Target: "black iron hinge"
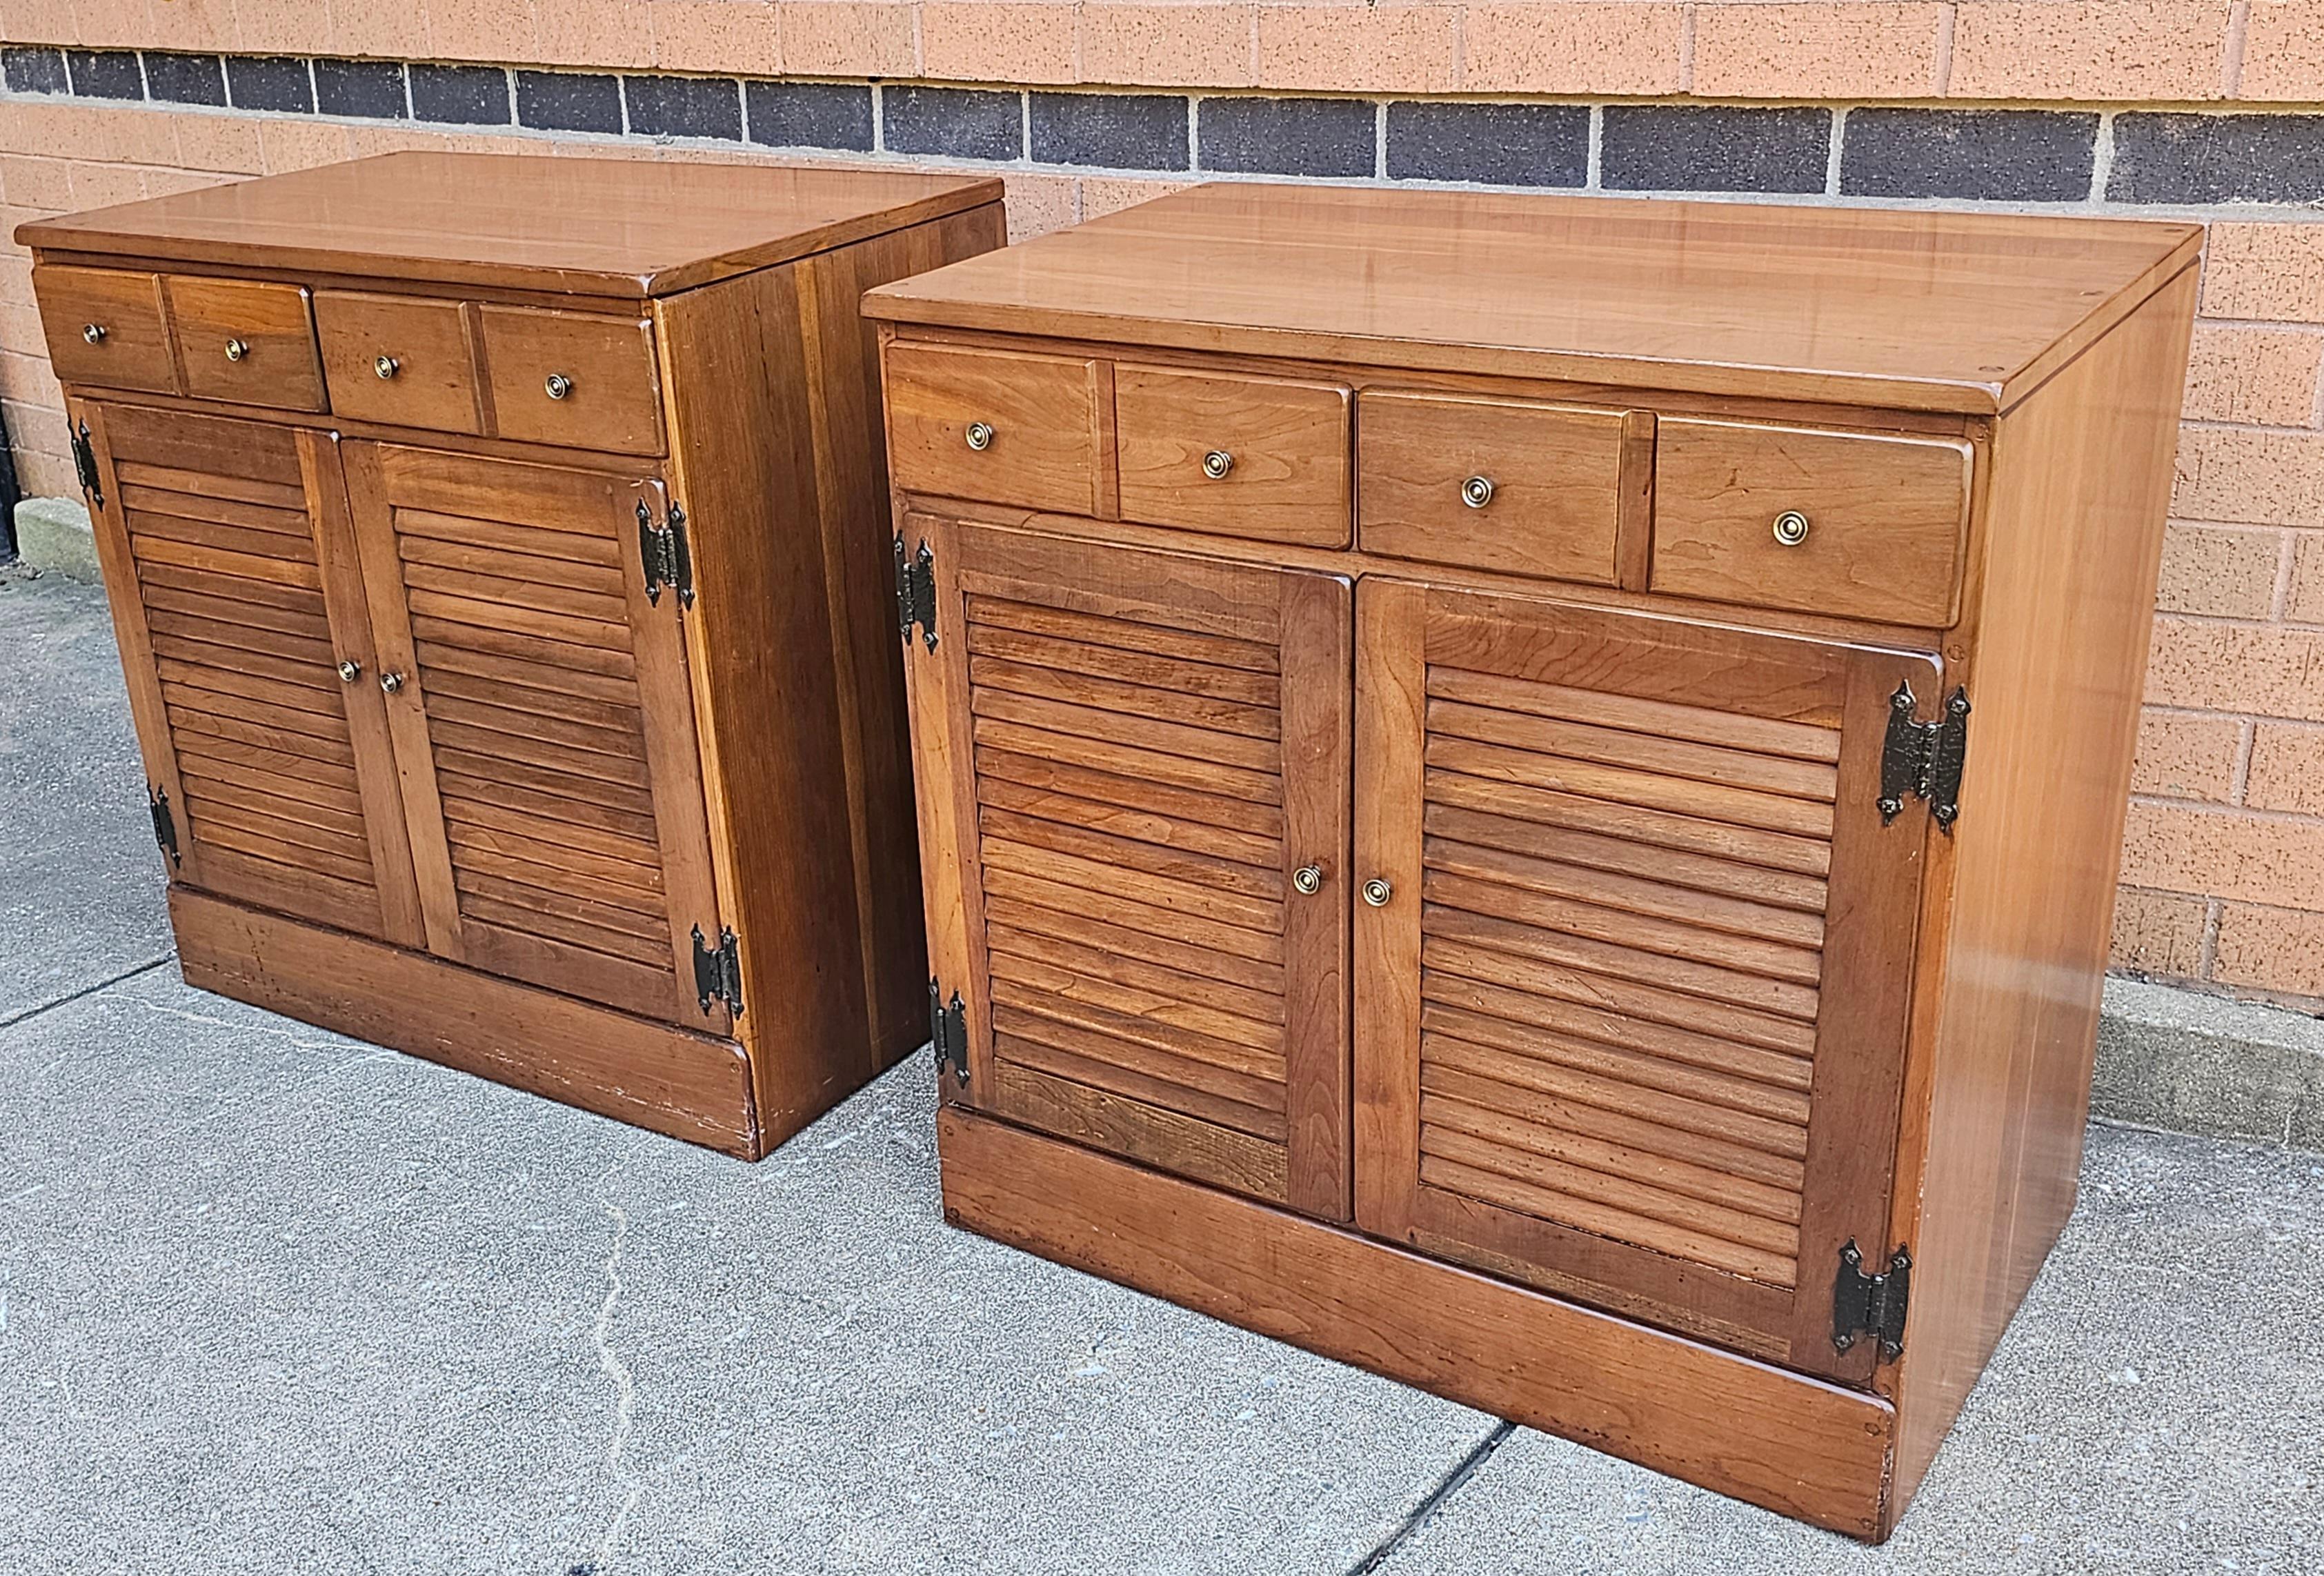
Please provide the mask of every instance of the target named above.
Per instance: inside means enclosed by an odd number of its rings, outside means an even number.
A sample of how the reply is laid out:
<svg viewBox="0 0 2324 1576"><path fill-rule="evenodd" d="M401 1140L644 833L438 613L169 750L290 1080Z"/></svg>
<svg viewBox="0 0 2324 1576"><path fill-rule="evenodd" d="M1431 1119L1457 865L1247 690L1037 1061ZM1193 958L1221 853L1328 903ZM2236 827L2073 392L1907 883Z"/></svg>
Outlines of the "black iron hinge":
<svg viewBox="0 0 2324 1576"><path fill-rule="evenodd" d="M711 945L699 925L693 927L694 972L701 1011L709 1013L713 1000L724 1001L737 1019L743 1014L743 1006L737 938L731 927L722 928L716 946Z"/></svg>
<svg viewBox="0 0 2324 1576"><path fill-rule="evenodd" d="M657 521L647 501L641 499L636 505L640 548L650 604L657 605L663 587L675 587L683 608L691 609L695 603L686 513L680 503L671 501L662 520Z"/></svg>
<svg viewBox="0 0 2324 1576"><path fill-rule="evenodd" d="M89 429L85 419L76 424L68 434L78 482L92 507L102 509L103 502L99 474Z"/></svg>
<svg viewBox="0 0 2324 1576"><path fill-rule="evenodd" d="M944 998L938 980L932 976L928 983L929 1023L930 1042L939 1079L948 1067L964 1088L970 1078L964 1004L957 990L951 993L948 1003Z"/></svg>
<svg viewBox="0 0 2324 1576"><path fill-rule="evenodd" d="M149 807L154 836L158 846L168 855L174 867L180 862L180 853L176 829L166 790L149 784Z"/></svg>
<svg viewBox="0 0 2324 1576"><path fill-rule="evenodd" d="M899 635L908 644L918 625L927 648L933 652L937 644L935 583L932 548L923 539L915 552L908 551L902 533L894 536L895 590Z"/></svg>
<svg viewBox="0 0 2324 1576"><path fill-rule="evenodd" d="M1915 718L1916 699L1907 682L1901 682L1890 700L1891 708L1883 752L1881 792L1878 806L1885 825L1901 814L1907 795L1926 800L1932 818L1949 834L1959 814L1958 801L1965 757L1967 720L1971 707L1964 687L1956 687L1938 720L1924 723Z"/></svg>
<svg viewBox="0 0 2324 1576"><path fill-rule="evenodd" d="M1883 1358L1893 1360L1901 1354L1909 1295L1912 1258L1904 1247L1896 1248L1884 1272L1868 1276L1862 1272L1862 1256L1853 1238L1842 1249L1833 1295L1833 1342L1837 1351L1849 1351L1861 1334L1877 1337Z"/></svg>

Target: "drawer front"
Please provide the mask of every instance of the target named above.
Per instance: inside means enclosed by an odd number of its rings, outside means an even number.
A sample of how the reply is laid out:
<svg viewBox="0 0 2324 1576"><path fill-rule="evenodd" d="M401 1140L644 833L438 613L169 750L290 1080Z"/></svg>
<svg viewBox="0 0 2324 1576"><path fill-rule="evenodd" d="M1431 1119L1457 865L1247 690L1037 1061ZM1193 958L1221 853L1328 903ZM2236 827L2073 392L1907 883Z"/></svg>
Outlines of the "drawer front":
<svg viewBox="0 0 2324 1576"><path fill-rule="evenodd" d="M164 283L188 395L196 397L288 410L320 410L326 408L322 373L317 352L308 290L293 284L183 276L165 276Z"/></svg>
<svg viewBox="0 0 2324 1576"><path fill-rule="evenodd" d="M1082 515L1096 513L1100 458L1097 433L1097 365L1093 360L891 343L885 359L890 465L894 484L902 489Z"/></svg>
<svg viewBox="0 0 2324 1576"><path fill-rule="evenodd" d="M1115 372L1121 515L1125 520L1262 539L1324 547L1343 547L1350 541L1349 391L1334 385L1127 365Z"/></svg>
<svg viewBox="0 0 2324 1576"><path fill-rule="evenodd" d="M1652 590L1712 600L1937 627L1954 622L1970 489L1972 450L1965 441L1667 418L1657 424Z"/></svg>
<svg viewBox="0 0 2324 1576"><path fill-rule="evenodd" d="M353 419L473 434L483 433L474 351L465 309L458 302L322 290L313 302L332 411Z"/></svg>
<svg viewBox="0 0 2324 1576"><path fill-rule="evenodd" d="M149 273L46 265L33 270L33 281L54 373L61 382L161 392L173 392L175 382L158 276Z"/></svg>
<svg viewBox="0 0 2324 1576"><path fill-rule="evenodd" d="M532 309L485 306L480 311L491 397L499 435L508 439L639 454L661 451L660 396L650 323Z"/></svg>
<svg viewBox="0 0 2324 1576"><path fill-rule="evenodd" d="M1620 528L1627 509L1642 527L1650 475L1651 416L1617 410L1393 391L1366 392L1359 397L1358 444L1360 540L1364 549L1391 556L1599 585L1618 584Z"/></svg>

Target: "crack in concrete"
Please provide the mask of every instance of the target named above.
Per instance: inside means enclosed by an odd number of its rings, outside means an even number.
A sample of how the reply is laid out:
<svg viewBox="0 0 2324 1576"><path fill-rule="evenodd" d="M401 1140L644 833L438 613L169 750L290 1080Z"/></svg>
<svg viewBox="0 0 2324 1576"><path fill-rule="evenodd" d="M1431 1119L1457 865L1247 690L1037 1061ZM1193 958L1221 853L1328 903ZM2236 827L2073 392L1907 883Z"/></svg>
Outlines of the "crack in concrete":
<svg viewBox="0 0 2324 1576"><path fill-rule="evenodd" d="M1515 1432L1516 1424L1498 1421L1492 1431L1450 1470L1425 1498L1382 1541L1349 1571L1347 1576L1371 1576L1382 1569L1390 1557L1426 1524Z"/></svg>
<svg viewBox="0 0 2324 1576"><path fill-rule="evenodd" d="M611 1322L622 1289L620 1267L629 1226L628 1214L603 1194L604 1187L619 1166L619 1161L599 1181L597 1195L615 1224L612 1249L604 1267L608 1287L595 1321L592 1338L599 1365L615 1387L614 1420L605 1461L617 1485L627 1488L622 1504L601 1535L588 1569L595 1576L606 1576L624 1527L638 1501L642 1487L623 1466L622 1455L631 1429L635 1399L634 1378L609 1340Z"/></svg>

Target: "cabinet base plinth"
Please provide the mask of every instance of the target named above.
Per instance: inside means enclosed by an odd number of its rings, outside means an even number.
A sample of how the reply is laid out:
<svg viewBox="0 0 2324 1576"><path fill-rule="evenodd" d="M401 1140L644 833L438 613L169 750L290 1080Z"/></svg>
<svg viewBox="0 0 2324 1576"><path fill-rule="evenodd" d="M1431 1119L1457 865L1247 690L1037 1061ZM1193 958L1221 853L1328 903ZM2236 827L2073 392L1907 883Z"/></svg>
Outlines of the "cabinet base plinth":
<svg viewBox="0 0 2324 1576"><path fill-rule="evenodd" d="M988 1237L1305 1349L1842 1534L1876 1542L1895 1520L1886 1496L1895 1415L1889 1403L1457 1268L1339 1228L1148 1171L949 1105L939 1115L939 1141L945 1218Z"/></svg>
<svg viewBox="0 0 2324 1576"><path fill-rule="evenodd" d="M746 1054L733 1041L686 1032L379 943L292 920L183 888L171 889L170 908L186 983L631 1124L746 1158L756 1159L788 1134L761 1131Z"/></svg>

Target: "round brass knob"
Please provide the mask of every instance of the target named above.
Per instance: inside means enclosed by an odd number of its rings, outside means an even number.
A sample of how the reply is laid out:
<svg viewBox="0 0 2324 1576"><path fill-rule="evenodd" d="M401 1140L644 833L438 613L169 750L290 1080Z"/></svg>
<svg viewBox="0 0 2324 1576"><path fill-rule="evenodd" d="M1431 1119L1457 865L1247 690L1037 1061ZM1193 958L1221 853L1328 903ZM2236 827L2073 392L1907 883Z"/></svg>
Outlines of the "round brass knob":
<svg viewBox="0 0 2324 1576"><path fill-rule="evenodd" d="M561 401L568 397L573 388L573 381L564 373L552 373L544 381L544 390L549 399Z"/></svg>
<svg viewBox="0 0 2324 1576"><path fill-rule="evenodd" d="M1495 484L1490 478L1480 475L1469 477L1461 484L1461 496L1463 503L1472 509L1483 509L1491 500L1495 492Z"/></svg>
<svg viewBox="0 0 2324 1576"><path fill-rule="evenodd" d="M250 347L246 342L237 337L231 337L226 342L225 352L226 358L231 362L240 362L249 355Z"/></svg>
<svg viewBox="0 0 2324 1576"><path fill-rule="evenodd" d="M383 380L390 380L396 376L400 369L400 361L392 355L382 355L374 358L374 370L376 376Z"/></svg>
<svg viewBox="0 0 2324 1576"><path fill-rule="evenodd" d="M1203 462L1203 470L1206 477L1214 480L1224 479L1231 470L1234 463L1233 456L1229 451L1213 450L1205 454Z"/></svg>
<svg viewBox="0 0 2324 1576"><path fill-rule="evenodd" d="M1788 547L1794 547L1803 543L1809 534L1810 521L1804 514L1797 511L1786 511L1777 515L1773 523L1773 536L1779 544Z"/></svg>
<svg viewBox="0 0 2324 1576"><path fill-rule="evenodd" d="M1364 882L1361 890L1362 899L1370 907L1381 908L1388 904L1393 894L1393 885L1385 878L1375 877Z"/></svg>
<svg viewBox="0 0 2324 1576"><path fill-rule="evenodd" d="M996 435L992 426L983 421L975 421L969 424L965 430L965 442L972 450L982 452L990 448Z"/></svg>
<svg viewBox="0 0 2324 1576"><path fill-rule="evenodd" d="M343 682L353 683L359 677L362 670L360 664L353 659L343 659L337 665L337 672Z"/></svg>
<svg viewBox="0 0 2324 1576"><path fill-rule="evenodd" d="M379 684L383 692L392 695L400 691L405 683L405 677L402 673L392 671L380 676Z"/></svg>
<svg viewBox="0 0 2324 1576"><path fill-rule="evenodd" d="M93 322L85 325L81 332L85 342L92 346L99 345L107 336L107 330L103 325Z"/></svg>
<svg viewBox="0 0 2324 1576"><path fill-rule="evenodd" d="M1320 867L1314 864L1306 864L1294 872L1292 879L1295 889L1303 895L1313 895L1318 891L1323 884L1323 875Z"/></svg>

